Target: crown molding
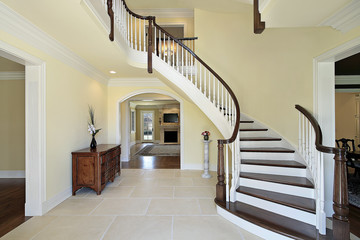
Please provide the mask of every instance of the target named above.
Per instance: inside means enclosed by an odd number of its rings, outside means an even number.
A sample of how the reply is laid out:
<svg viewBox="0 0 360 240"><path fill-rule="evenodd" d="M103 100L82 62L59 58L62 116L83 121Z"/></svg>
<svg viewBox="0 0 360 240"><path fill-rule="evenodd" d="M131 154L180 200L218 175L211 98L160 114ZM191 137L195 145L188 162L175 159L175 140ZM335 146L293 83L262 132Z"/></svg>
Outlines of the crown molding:
<svg viewBox="0 0 360 240"><path fill-rule="evenodd" d="M134 86L151 87L166 86L165 84L158 79L156 78L117 78L113 79L110 79L108 83L108 86L111 87L121 87Z"/></svg>
<svg viewBox="0 0 360 240"><path fill-rule="evenodd" d="M147 16L154 16L164 18L193 18L194 16L194 11L193 9L179 8L163 8L159 9L135 9L134 12L140 15Z"/></svg>
<svg viewBox="0 0 360 240"><path fill-rule="evenodd" d="M4 31L18 38L36 48L44 52L66 64L78 70L88 76L96 80L101 83L106 85L108 81L108 77L104 74L68 48L36 26L28 20L4 4L5 3L0 2L0 30Z"/></svg>
<svg viewBox="0 0 360 240"><path fill-rule="evenodd" d="M0 80L25 80L25 71L10 71L12 72L7 71L5 72L0 72Z"/></svg>
<svg viewBox="0 0 360 240"><path fill-rule="evenodd" d="M349 31L356 27L360 26L360 1L356 0L354 0L348 4L343 8L336 12L331 16L319 24L319 26L331 26L331 27L344 33Z"/></svg>

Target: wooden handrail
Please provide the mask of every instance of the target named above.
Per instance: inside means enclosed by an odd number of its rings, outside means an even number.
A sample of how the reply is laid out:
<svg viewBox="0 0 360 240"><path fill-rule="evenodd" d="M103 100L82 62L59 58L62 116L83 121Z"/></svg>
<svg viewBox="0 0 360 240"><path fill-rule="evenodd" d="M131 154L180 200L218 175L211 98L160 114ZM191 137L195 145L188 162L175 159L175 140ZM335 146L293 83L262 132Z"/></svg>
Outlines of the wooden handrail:
<svg viewBox="0 0 360 240"><path fill-rule="evenodd" d="M334 169L334 175L333 198L333 208L334 212L333 217L333 239L335 240L350 239L350 226L348 217L349 213L348 193L347 182L347 175L346 162L347 160L345 156L346 152L345 149L329 147L322 145L322 140L323 138L321 129L317 121L311 113L310 113L304 108L299 105L295 105L295 108L303 114L310 122L314 129L315 133L315 146L318 151L325 153L331 154L335 154L334 158L335 162Z"/></svg>
<svg viewBox="0 0 360 240"><path fill-rule="evenodd" d="M142 16L135 13L130 10L126 4L125 0L121 0L123 3L125 8L128 13L137 18L149 21L148 42L148 72L152 74L152 55L153 51L152 34L152 26L156 27L170 39L178 44L184 49L192 56L212 74L223 86L227 91L231 97L233 101L235 108L235 112L236 116L235 123L232 135L229 139L218 139L218 178L216 198L219 201L224 202L226 201L225 186L224 179L225 181L224 160L223 144L229 144L235 141L239 133L240 119L240 109L238 101L234 93L227 83L211 68L198 56L191 49L185 45L182 41L187 40L194 40L198 37L178 39L174 37L156 23L156 18L153 16ZM107 0L108 7L108 11L110 18L111 22L111 26L115 25L114 24L114 20L112 8L112 0ZM111 31L110 35L114 35L114 31L112 26Z"/></svg>

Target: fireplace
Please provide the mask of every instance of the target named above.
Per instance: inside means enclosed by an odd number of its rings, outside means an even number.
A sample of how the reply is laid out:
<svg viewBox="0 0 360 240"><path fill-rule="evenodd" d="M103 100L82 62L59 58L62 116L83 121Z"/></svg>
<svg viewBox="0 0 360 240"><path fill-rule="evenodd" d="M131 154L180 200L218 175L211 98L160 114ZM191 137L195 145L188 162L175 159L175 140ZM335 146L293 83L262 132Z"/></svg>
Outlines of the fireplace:
<svg viewBox="0 0 360 240"><path fill-rule="evenodd" d="M164 143L177 143L178 141L178 131L164 131Z"/></svg>

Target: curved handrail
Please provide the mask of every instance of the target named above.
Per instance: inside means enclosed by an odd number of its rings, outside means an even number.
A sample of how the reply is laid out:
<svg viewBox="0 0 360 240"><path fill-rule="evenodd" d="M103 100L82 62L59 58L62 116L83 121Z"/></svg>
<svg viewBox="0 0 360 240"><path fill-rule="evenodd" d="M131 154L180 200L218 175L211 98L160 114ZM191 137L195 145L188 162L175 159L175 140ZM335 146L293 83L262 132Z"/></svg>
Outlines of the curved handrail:
<svg viewBox="0 0 360 240"><path fill-rule="evenodd" d="M299 105L295 105L296 109L305 116L312 126L315 133L315 143L310 140L311 144L315 144L315 148L320 152L334 154L334 162L333 207L334 212L333 217L333 239L350 239L349 225L348 214L349 216L348 199L347 177L346 154L346 149L329 147L322 145L322 131L317 121L312 114L311 114L304 108ZM315 174L318 174L314 180L319 192L317 198L322 202L324 202L324 187L325 189L324 180L324 162L321 156L320 158L315 158L314 164L318 168ZM300 117L299 123L301 125L305 125L305 129L310 132L310 136L305 137L309 139L313 137L308 128L309 124L308 123L304 124ZM305 155L311 155L312 151L310 149L310 154L308 154L310 146L306 146ZM305 151L300 146L301 139L299 135L299 151ZM321 179L316 181L315 181L317 177ZM308 168L312 169L311 164ZM319 208L323 207L321 203ZM317 215L320 214L317 209Z"/></svg>
<svg viewBox="0 0 360 240"><path fill-rule="evenodd" d="M315 141L316 149L321 152L325 153L334 154L345 154L345 150L340 148L329 147L322 145L322 140L323 138L321 129L317 121L313 116L313 115L306 110L306 109L299 105L295 105L295 108L299 111L309 120L313 127L315 132Z"/></svg>
<svg viewBox="0 0 360 240"><path fill-rule="evenodd" d="M188 47L179 40L174 37L165 30L155 22L155 17L154 20L154 25L158 28L174 41L185 49L196 59L210 72L220 81L229 93L233 100L235 105L236 111L236 115L235 126L232 135L229 139L219 139L218 142L224 144L230 143L234 142L236 138L239 131L240 121L240 109L238 101L235 95L232 90L226 82L209 66L196 54Z"/></svg>
<svg viewBox="0 0 360 240"><path fill-rule="evenodd" d="M117 9L117 4L123 4L123 11L130 15L131 23L128 22L127 27L132 29L132 17L136 18L143 21L148 21L147 49L145 46L145 22L142 26L143 35L142 39L144 48L148 55L148 72L152 74L152 57L154 50L158 52L156 36L156 32L159 31L159 35L162 34L168 39L168 53L169 55L170 40L178 45L185 53L185 75L187 79L190 66L190 79L194 86L198 82L193 83L193 62L196 68L195 59L200 65L200 73L199 77L201 78L201 67L204 71L204 75L208 71L209 81L208 91L206 94L206 79L204 79L204 93L201 88L201 79L199 79L200 83L200 91L226 116L232 131L231 137L227 139L218 139L218 165L217 163L218 182L216 188L216 197L218 201L224 202L228 199L227 190L229 186L229 166L228 149L231 148L230 143L233 146L232 151L233 156L232 160L233 182L238 175L239 168L235 164L235 159L240 159L234 155L239 154L239 143L235 140L239 137L240 117L240 107L237 99L234 93L228 84L190 48L182 40L194 40L198 38L190 38L178 39L173 36L156 23L156 18L153 16L141 16L131 11L124 0L119 0L115 1L116 6L113 6L113 0L107 0L108 12L113 25L114 18L112 12ZM135 45L140 49L141 42L137 46L137 29L131 31L126 37L131 43L131 47L134 48L133 36L135 39ZM212 98L210 91L210 73L213 77L213 87ZM224 144L229 144L226 153L226 158L224 158ZM153 27L155 30L155 50L153 42ZM163 52L163 60L170 64L169 58L165 59L165 52ZM181 66L181 74L184 74L184 65ZM188 63L187 55L190 54L190 65ZM217 82L217 96L214 88ZM184 55L182 55L181 63L184 64L183 60ZM141 38L141 32L139 28L139 38ZM174 58L175 54L173 54L173 68L174 66ZM220 94L220 89L219 85L221 85L221 97ZM179 72L179 66L177 62L177 68ZM236 184L232 183L232 189ZM120 15L123 16L120 10ZM114 31L112 26L111 31ZM215 78L217 81L215 84ZM135 27L136 29L136 20Z"/></svg>

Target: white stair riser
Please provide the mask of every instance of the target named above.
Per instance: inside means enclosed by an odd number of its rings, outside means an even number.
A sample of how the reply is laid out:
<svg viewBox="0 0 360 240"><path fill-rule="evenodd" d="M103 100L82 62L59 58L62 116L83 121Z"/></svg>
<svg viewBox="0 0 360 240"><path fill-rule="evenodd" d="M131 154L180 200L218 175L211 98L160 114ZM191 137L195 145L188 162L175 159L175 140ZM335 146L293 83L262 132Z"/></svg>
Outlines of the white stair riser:
<svg viewBox="0 0 360 240"><path fill-rule="evenodd" d="M241 159L255 159L260 160L262 159L267 160L265 159L274 160L293 160L294 158L294 153L278 153L260 152L241 152Z"/></svg>
<svg viewBox="0 0 360 240"><path fill-rule="evenodd" d="M282 143L281 141L240 141L240 147L243 148L261 147L285 147Z"/></svg>
<svg viewBox="0 0 360 240"><path fill-rule="evenodd" d="M280 175L287 176L306 177L306 169L297 168L281 167L268 166L241 164L241 172L260 173L267 174Z"/></svg>
<svg viewBox="0 0 360 240"><path fill-rule="evenodd" d="M248 187L265 190L275 192L287 194L297 196L314 199L314 189L310 188L300 187L296 186L277 183L263 181L245 178L240 177L240 185L243 186Z"/></svg>
<svg viewBox="0 0 360 240"><path fill-rule="evenodd" d="M272 239L281 240L291 240L293 239L285 236L266 229L256 225L241 218L229 212L218 206L217 207L217 213L221 216L230 221L236 225L244 229L245 229L253 234L268 240Z"/></svg>
<svg viewBox="0 0 360 240"><path fill-rule="evenodd" d="M316 215L308 212L279 204L268 201L237 192L236 195L236 200L240 202L248 204L265 210L270 211L283 216L287 217L310 224L315 226L316 224Z"/></svg>
<svg viewBox="0 0 360 240"><path fill-rule="evenodd" d="M241 131L240 134L240 138L243 137L271 137L271 133L270 135L269 131Z"/></svg>

